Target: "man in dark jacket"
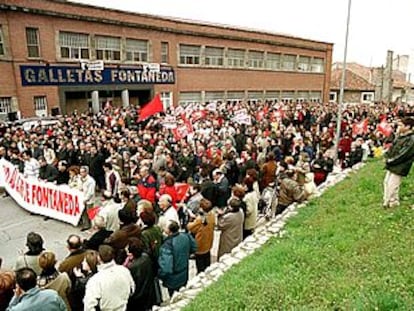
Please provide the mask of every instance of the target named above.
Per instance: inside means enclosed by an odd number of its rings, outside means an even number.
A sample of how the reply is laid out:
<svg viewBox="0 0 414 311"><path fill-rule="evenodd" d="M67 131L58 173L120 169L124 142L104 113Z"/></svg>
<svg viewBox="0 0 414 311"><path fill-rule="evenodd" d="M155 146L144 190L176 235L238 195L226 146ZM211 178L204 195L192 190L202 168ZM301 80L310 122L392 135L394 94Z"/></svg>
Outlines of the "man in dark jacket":
<svg viewBox="0 0 414 311"><path fill-rule="evenodd" d="M98 152L96 145L91 147L91 152L89 162L90 174L96 181L97 185L101 191L102 190L105 189L105 173L103 167L104 162L105 164L105 159L102 153Z"/></svg>
<svg viewBox="0 0 414 311"><path fill-rule="evenodd" d="M54 165L48 164L43 156L42 156L38 158L38 159L40 167L39 170L39 178L42 180L49 182L55 182L57 179L58 175L58 171Z"/></svg>
<svg viewBox="0 0 414 311"><path fill-rule="evenodd" d="M152 268L153 264L149 255L145 251L145 245L139 238L131 238L128 245L128 253L132 255L132 259L128 266L136 286L135 290L129 299L128 303L127 310L136 311L142 310L143 311L152 310L152 306L157 303L155 290L155 274Z"/></svg>
<svg viewBox="0 0 414 311"><path fill-rule="evenodd" d="M104 244L104 240L110 236L110 235L114 232L106 229L106 225L104 217L100 216L101 215L96 215L93 220L92 223L93 234L91 235L89 239L83 241L83 248L86 249L92 249L98 251L100 245Z"/></svg>
<svg viewBox="0 0 414 311"><path fill-rule="evenodd" d="M414 118L406 117L399 122L398 131L399 134L388 151L385 153L386 163L385 169L387 170L384 181L384 190L383 207L385 208L399 206L399 189L402 178L408 175L414 160Z"/></svg>

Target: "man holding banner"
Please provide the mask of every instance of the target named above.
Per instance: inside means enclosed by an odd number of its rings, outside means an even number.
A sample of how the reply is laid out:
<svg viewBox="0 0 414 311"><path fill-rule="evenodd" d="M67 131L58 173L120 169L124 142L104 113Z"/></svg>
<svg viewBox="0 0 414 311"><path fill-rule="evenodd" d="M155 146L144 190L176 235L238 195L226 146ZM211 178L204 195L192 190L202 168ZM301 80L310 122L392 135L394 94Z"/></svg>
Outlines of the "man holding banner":
<svg viewBox="0 0 414 311"><path fill-rule="evenodd" d="M91 222L88 216L87 210L93 207L95 200L95 191L96 183L92 176L89 175L89 168L86 166L82 166L80 169L81 190L84 196L84 202L85 208L80 219L81 231L85 231L91 229Z"/></svg>

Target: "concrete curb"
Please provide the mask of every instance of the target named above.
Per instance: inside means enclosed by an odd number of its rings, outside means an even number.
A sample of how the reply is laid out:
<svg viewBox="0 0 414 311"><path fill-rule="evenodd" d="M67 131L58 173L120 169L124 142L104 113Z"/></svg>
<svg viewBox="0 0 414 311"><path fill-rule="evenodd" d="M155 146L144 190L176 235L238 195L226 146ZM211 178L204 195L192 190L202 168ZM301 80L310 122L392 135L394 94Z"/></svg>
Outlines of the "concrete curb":
<svg viewBox="0 0 414 311"><path fill-rule="evenodd" d="M175 311L180 310L191 302L201 291L215 282L228 270L233 266L237 264L244 258L251 254L268 241L271 237L282 236L285 232L283 228L290 217L294 216L298 213L298 209L306 206L308 201L299 204L294 203L287 208L283 213L277 216L256 229L253 235L251 235L234 248L230 254L223 255L218 262L213 263L206 271L197 275L188 282L186 286L180 289L180 291L175 293L171 299L169 304L161 307L155 306L152 310L167 311ZM365 165L364 163L359 163L350 169L346 169L342 171L337 171L330 174L325 182L318 187L318 193L312 197L317 197L322 195L324 191L342 181L351 173L355 172Z"/></svg>

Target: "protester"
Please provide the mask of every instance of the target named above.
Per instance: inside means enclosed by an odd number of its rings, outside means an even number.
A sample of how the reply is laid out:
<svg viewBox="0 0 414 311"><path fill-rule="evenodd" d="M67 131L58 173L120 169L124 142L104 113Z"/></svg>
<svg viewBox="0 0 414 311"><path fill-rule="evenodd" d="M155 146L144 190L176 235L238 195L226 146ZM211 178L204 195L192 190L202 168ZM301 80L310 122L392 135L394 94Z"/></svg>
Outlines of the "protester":
<svg viewBox="0 0 414 311"><path fill-rule="evenodd" d="M73 270L73 274L75 278L73 283L72 298L71 302L73 310L84 310L83 301L85 294L86 285L92 276L98 272L97 265L98 267L98 252L94 250L87 250L86 252L80 268L76 267Z"/></svg>
<svg viewBox="0 0 414 311"><path fill-rule="evenodd" d="M130 213L134 220L134 222L137 222L138 218L137 213L137 205L135 201L131 196L131 193L129 189L125 189L121 191L120 195L121 201L123 206L122 209L129 212Z"/></svg>
<svg viewBox="0 0 414 311"><path fill-rule="evenodd" d="M118 212L122 209L122 205L117 198L116 201L112 195L109 191L105 190L102 195L101 208L97 214L103 217L106 224L106 229L110 231L114 231L119 230L120 226L120 221L118 216Z"/></svg>
<svg viewBox="0 0 414 311"><path fill-rule="evenodd" d="M38 161L34 158L33 159L32 154L30 150L26 150L22 152L22 158L24 162L24 169L23 173L25 177L32 178L36 178L36 180L39 176L39 170L40 166Z"/></svg>
<svg viewBox="0 0 414 311"><path fill-rule="evenodd" d="M140 218L143 224L141 235L141 239L144 244L145 251L150 257L152 261L155 274L157 273L158 267L158 262L159 252L161 245L163 241L163 234L159 226L155 226L156 218L156 214L152 211L145 211L145 210L140 213Z"/></svg>
<svg viewBox="0 0 414 311"><path fill-rule="evenodd" d="M12 271L1 269L1 264L0 266L0 310L6 310L7 307L14 294L15 284L15 273Z"/></svg>
<svg viewBox="0 0 414 311"><path fill-rule="evenodd" d="M43 244L43 239L38 233L32 232L28 232L26 240L26 244L28 251L23 254L18 256L14 268L15 271L21 268L26 267L33 269L38 276L41 271L38 260L40 254L44 251Z"/></svg>
<svg viewBox="0 0 414 311"><path fill-rule="evenodd" d="M191 254L195 253L197 249L197 245L193 237L187 233L179 232L179 223L171 220L165 230L167 237L161 246L160 253L158 260L159 268L159 276L163 283L163 286L167 288L171 298L175 291L178 291L181 287L186 285L189 275L189 259Z"/></svg>
<svg viewBox="0 0 414 311"><path fill-rule="evenodd" d="M243 240L252 234L253 234L257 222L258 208L259 197L257 193L253 187L254 182L253 178L248 176L243 179L243 184L246 190L246 193L243 199L246 205L245 218L244 216Z"/></svg>
<svg viewBox="0 0 414 311"><path fill-rule="evenodd" d="M84 311L107 310L126 310L129 297L135 292L135 283L128 269L114 262L115 254L114 249L108 245L102 245L99 247L98 266L98 272L92 276L86 284L86 287L84 299Z"/></svg>
<svg viewBox="0 0 414 311"><path fill-rule="evenodd" d="M108 230L107 230L106 226L105 219L103 216L97 215L93 218L92 223L92 229L91 236L87 239L83 240L83 248L98 251L99 247L99 246L103 244L105 239L109 237L113 232L114 231Z"/></svg>
<svg viewBox="0 0 414 311"><path fill-rule="evenodd" d="M304 201L307 197L304 187L297 182L297 173L293 170L286 170L286 177L282 179L280 185L279 196L279 200L276 212L276 214L280 214L291 204L295 202L300 202Z"/></svg>
<svg viewBox="0 0 414 311"><path fill-rule="evenodd" d="M155 178L151 175L149 173L149 168L143 165L140 169L139 173L140 177L137 188L138 189L138 193L141 199L144 199L149 201L154 204L156 199L156 182Z"/></svg>
<svg viewBox="0 0 414 311"><path fill-rule="evenodd" d="M168 227L169 223L173 221L179 223L181 223L180 222L177 210L172 206L172 200L171 196L167 194L163 194L159 199L159 206L162 212L158 222L158 226L160 227L163 232L165 232Z"/></svg>
<svg viewBox="0 0 414 311"><path fill-rule="evenodd" d="M40 289L52 289L56 291L66 304L68 310L72 310L69 304L68 297L70 295L71 285L71 280L66 272L61 273L56 270L55 266L57 261L54 253L50 251L45 251L39 255L39 265L42 270L37 279L37 284Z"/></svg>
<svg viewBox="0 0 414 311"><path fill-rule="evenodd" d="M155 277L156 275L153 269L153 263L151 258L145 251L145 245L139 238L131 238L128 245L128 253L131 257L127 267L130 271L133 279L136 285L135 291L128 300L127 310L134 311L142 310L143 311L151 310L153 305L157 304L156 298Z"/></svg>
<svg viewBox="0 0 414 311"><path fill-rule="evenodd" d="M125 260L127 255L125 249L129 242L129 239L133 237L141 238L141 229L134 221L130 213L124 210L120 209L118 212L118 216L120 221L120 229L114 231L108 238L104 240L104 243L109 245L113 247L115 252L115 262L118 264L123 264Z"/></svg>
<svg viewBox="0 0 414 311"><path fill-rule="evenodd" d="M229 252L242 241L243 237L243 229L244 215L241 209L241 201L236 198L232 198L229 203L229 206L224 210L218 210L218 217L217 228L221 231L217 258L220 259L221 256Z"/></svg>
<svg viewBox="0 0 414 311"><path fill-rule="evenodd" d="M55 290L49 289L40 290L36 285L36 274L31 268L22 268L16 271L16 286L15 293L6 311L34 310L35 311L39 310L58 311L67 311L67 307L62 299Z"/></svg>
<svg viewBox="0 0 414 311"><path fill-rule="evenodd" d="M58 172L56 180L56 184L59 185L68 185L69 181L69 173L66 161L63 160L58 162Z"/></svg>
<svg viewBox="0 0 414 311"><path fill-rule="evenodd" d="M57 169L54 165L50 164L47 163L46 159L42 156L38 158L38 162L40 166L39 169L39 179L44 180L42 181L52 182L52 183L57 181L57 176L58 178L59 173Z"/></svg>
<svg viewBox="0 0 414 311"><path fill-rule="evenodd" d="M67 247L69 254L64 260L60 262L58 269L59 272L66 272L70 277L73 281L73 268L80 267L85 255L85 251L82 247L82 241L79 235L72 234L68 236L67 243Z"/></svg>
<svg viewBox="0 0 414 311"><path fill-rule="evenodd" d="M85 231L91 229L91 223L87 211L94 206L95 200L95 191L96 183L92 176L89 175L89 168L86 166L82 166L80 169L80 188L83 194L84 203L85 207L81 216L80 224L81 226L81 231Z"/></svg>
<svg viewBox="0 0 414 311"><path fill-rule="evenodd" d="M215 215L212 211L212 203L205 198L201 199L198 211L196 213L195 218L191 220L187 226L189 232L194 235L197 245L197 250L195 254L197 273L203 272L210 265L211 261L211 253L210 251L213 245L214 236L215 220Z"/></svg>

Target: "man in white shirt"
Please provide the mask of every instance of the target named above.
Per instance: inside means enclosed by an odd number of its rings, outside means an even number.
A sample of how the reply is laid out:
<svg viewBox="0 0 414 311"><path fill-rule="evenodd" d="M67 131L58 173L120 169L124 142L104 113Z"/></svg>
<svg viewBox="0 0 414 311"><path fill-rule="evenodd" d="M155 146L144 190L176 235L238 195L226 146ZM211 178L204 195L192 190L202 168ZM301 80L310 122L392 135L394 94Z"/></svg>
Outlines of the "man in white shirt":
<svg viewBox="0 0 414 311"><path fill-rule="evenodd" d="M163 194L159 199L158 204L162 211L162 213L159 219L158 224L158 225L164 233L167 229L171 221L175 221L179 224L180 222L178 214L176 210L172 205L172 199L170 195L166 194Z"/></svg>
<svg viewBox="0 0 414 311"><path fill-rule="evenodd" d="M81 217L80 223L82 227L80 231L85 231L91 229L91 223L87 213L88 208L92 208L95 202L95 191L96 183L92 176L89 175L89 168L86 166L81 166L80 171L81 191L83 192L85 209L84 210Z"/></svg>
<svg viewBox="0 0 414 311"><path fill-rule="evenodd" d="M99 255L98 260L100 264L98 266L98 272L90 278L86 285L84 300L84 311L107 310L113 310L122 311L126 310L129 297L135 292L135 284L129 271L126 267L116 264L114 260L114 249L108 245L101 245L99 248Z"/></svg>
<svg viewBox="0 0 414 311"><path fill-rule="evenodd" d="M24 163L24 176L28 178L37 178L39 177L39 173L40 165L38 161L32 157L32 154L30 150L27 150L23 151L22 156Z"/></svg>
<svg viewBox="0 0 414 311"><path fill-rule="evenodd" d="M103 196L102 208L100 210L98 214L104 218L105 220L106 225L106 229L111 231L115 231L120 229L120 221L118 215L118 211L123 208L122 207L122 203L116 203L112 197L111 193L108 191L104 191Z"/></svg>

